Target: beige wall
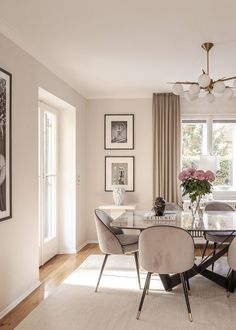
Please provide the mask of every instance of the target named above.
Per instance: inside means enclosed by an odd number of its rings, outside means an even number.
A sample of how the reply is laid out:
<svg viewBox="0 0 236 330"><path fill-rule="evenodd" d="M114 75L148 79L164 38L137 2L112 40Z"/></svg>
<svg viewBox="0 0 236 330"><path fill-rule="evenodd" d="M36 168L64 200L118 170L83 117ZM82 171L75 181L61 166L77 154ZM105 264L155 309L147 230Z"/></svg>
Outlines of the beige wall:
<svg viewBox="0 0 236 330"><path fill-rule="evenodd" d="M93 213L95 208L102 204L113 203L112 196L112 192L104 192L104 170L105 156L126 156L128 155L135 156L135 192L127 192L125 198L125 203L133 203L138 205L139 209L148 209L152 207L152 99L110 99L104 100L88 100L86 121L87 123L86 143L87 149L86 160L87 194L87 240L96 240L96 233L94 224ZM135 146L134 150L104 150L104 114L109 114L111 113L118 114L123 113L134 114L134 124L135 132L134 142Z"/></svg>
<svg viewBox="0 0 236 330"><path fill-rule="evenodd" d="M0 66L11 73L13 78L12 101L12 195L13 215L12 219L0 223L0 315L4 314L17 300L38 283L38 157L38 87L41 87L76 107L77 111L76 117L77 135L77 173L82 176L81 185L77 185L77 203L79 210L77 210L77 226L81 229L78 233L77 240L77 247L86 241L85 232L85 210L84 205L85 173L85 109L86 101L77 93L29 55L9 40L0 34Z"/></svg>

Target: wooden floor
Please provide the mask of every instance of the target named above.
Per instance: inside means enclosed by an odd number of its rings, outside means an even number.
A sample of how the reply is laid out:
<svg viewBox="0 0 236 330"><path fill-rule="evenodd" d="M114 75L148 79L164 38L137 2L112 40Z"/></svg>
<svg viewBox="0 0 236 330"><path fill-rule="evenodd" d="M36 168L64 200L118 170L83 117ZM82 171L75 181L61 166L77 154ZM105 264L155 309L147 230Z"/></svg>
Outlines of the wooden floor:
<svg viewBox="0 0 236 330"><path fill-rule="evenodd" d="M39 270L40 276L41 285L10 312L6 316L0 320L0 326L1 330L12 330L44 299L50 295L63 281L67 277L90 255L101 254L101 252L97 244L89 244L76 254L70 255L57 255L43 266ZM196 255L198 256L202 254L202 248L198 247L200 248L196 248Z"/></svg>

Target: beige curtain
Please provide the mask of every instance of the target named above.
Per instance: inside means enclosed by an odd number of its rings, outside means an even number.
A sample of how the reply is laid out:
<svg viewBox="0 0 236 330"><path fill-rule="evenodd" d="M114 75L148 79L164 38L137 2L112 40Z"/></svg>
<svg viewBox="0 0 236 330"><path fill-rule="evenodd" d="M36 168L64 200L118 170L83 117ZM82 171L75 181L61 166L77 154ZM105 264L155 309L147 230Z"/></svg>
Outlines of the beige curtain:
<svg viewBox="0 0 236 330"><path fill-rule="evenodd" d="M154 172L153 193L153 198L162 197L167 201L177 203L181 205L179 181L178 180L178 176L180 169L180 101L179 97L171 93L162 93L160 94L153 94L153 149L154 159L153 168Z"/></svg>

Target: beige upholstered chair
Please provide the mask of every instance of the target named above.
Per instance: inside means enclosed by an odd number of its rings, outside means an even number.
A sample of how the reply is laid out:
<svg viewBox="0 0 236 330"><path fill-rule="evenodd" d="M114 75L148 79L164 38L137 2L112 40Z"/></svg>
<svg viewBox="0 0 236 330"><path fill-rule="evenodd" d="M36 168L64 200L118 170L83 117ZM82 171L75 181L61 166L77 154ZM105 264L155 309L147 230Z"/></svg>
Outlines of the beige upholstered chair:
<svg viewBox="0 0 236 330"><path fill-rule="evenodd" d="M228 232L210 232L210 231L204 233L204 237L206 241L205 247L202 256L203 259L209 243L209 241L210 241L214 242L213 249L213 255L215 255L217 246L217 243L223 243L221 242L229 243L232 241L235 236L236 235L233 235L228 238L229 234ZM222 202L211 202L206 204L205 211L226 211L224 212L234 211L234 210L229 204ZM214 263L212 266L212 271L214 267Z"/></svg>
<svg viewBox="0 0 236 330"><path fill-rule="evenodd" d="M185 296L188 313L190 321L192 321L192 317L188 295L187 285L184 273L193 267L194 263L194 242L190 234L186 231L180 228L167 226L156 226L145 229L140 235L139 240L139 259L141 267L148 272L139 307L137 315L138 320L141 312L145 296L150 284L151 276L153 273L164 274L179 273L183 287Z"/></svg>
<svg viewBox="0 0 236 330"><path fill-rule="evenodd" d="M229 297L229 291L233 284L234 283L232 282L236 280L236 238L234 238L231 243L229 247L228 254L228 262L230 269L230 271L228 279L228 294L227 294Z"/></svg>
<svg viewBox="0 0 236 330"><path fill-rule="evenodd" d="M171 202L166 202L165 210L170 211L181 211L183 210L178 204Z"/></svg>
<svg viewBox="0 0 236 330"><path fill-rule="evenodd" d="M141 289L139 272L138 255L138 239L139 235L132 235L124 234L122 230L110 226L112 219L108 214L101 210L97 209L95 211L95 222L97 231L99 246L102 252L105 253L105 256L100 273L96 287L95 292L97 292L100 281L107 259L109 255L114 254L120 255L128 253L134 254L139 286Z"/></svg>

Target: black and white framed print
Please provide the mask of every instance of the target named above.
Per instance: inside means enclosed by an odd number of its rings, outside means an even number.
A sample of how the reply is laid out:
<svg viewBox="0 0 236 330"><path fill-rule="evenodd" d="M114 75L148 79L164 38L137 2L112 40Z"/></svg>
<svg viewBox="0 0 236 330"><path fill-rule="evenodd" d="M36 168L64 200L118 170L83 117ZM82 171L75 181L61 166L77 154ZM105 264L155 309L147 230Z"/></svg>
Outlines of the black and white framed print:
<svg viewBox="0 0 236 330"><path fill-rule="evenodd" d="M117 149L134 149L134 114L106 114L104 118L104 147L106 150Z"/></svg>
<svg viewBox="0 0 236 330"><path fill-rule="evenodd" d="M134 156L106 156L105 159L105 191L112 191L116 187L121 187L130 192L134 191Z"/></svg>
<svg viewBox="0 0 236 330"><path fill-rule="evenodd" d="M12 81L10 73L0 68L0 221L2 221L11 218L12 214L11 187L11 85Z"/></svg>

